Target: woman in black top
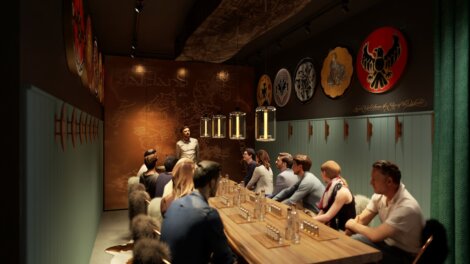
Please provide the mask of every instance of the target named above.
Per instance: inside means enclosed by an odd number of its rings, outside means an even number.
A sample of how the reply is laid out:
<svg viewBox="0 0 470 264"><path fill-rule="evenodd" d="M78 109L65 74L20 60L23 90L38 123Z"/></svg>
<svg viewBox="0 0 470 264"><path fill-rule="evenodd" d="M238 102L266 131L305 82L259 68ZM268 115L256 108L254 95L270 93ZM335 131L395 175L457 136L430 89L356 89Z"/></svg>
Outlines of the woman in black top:
<svg viewBox="0 0 470 264"><path fill-rule="evenodd" d="M327 186L319 204L320 212L313 218L324 223L335 229L345 230L345 223L351 218L355 218L356 216L354 197L349 189L346 181L341 176L341 167L334 161L330 160L322 164L321 169L321 174L323 179Z"/></svg>

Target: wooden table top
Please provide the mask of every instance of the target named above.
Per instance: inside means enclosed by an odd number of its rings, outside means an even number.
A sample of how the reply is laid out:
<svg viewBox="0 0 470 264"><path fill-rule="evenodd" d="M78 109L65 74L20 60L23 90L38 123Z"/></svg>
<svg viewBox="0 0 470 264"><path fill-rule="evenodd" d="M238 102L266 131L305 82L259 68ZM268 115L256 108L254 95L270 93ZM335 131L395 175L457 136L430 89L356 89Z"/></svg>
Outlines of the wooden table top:
<svg viewBox="0 0 470 264"><path fill-rule="evenodd" d="M302 231L301 232L299 244L294 244L287 239L283 245L273 246L277 243L266 235L267 223L279 229L283 237L286 223L287 205L274 201L270 199L266 199L268 204L274 204L282 209L282 217L266 211L266 217L265 221L259 221L255 220L248 222L240 216L240 209L235 206L227 207L220 196L209 199L209 203L218 210L224 225L225 232L231 246L234 251L245 258L247 262L252 263L365 263L377 262L383 257L380 251L354 239L315 220L310 216L298 209L299 219L311 222L319 227L320 233L320 237L315 238ZM241 205L253 213L254 203L250 201L248 193L247 201ZM230 197L234 195L230 193L223 196Z"/></svg>

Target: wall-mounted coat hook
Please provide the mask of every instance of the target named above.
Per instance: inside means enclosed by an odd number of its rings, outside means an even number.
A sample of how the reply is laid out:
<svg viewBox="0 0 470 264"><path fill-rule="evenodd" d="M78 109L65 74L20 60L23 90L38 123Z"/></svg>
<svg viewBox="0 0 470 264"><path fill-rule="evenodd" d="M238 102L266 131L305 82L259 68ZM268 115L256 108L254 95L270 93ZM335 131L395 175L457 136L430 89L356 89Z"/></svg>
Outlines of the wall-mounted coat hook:
<svg viewBox="0 0 470 264"><path fill-rule="evenodd" d="M396 144L401 136L402 138L402 132L403 126L402 122L399 121L398 116L396 116L395 119L395 142Z"/></svg>
<svg viewBox="0 0 470 264"><path fill-rule="evenodd" d="M86 129L84 130L86 130L86 134L87 142L89 141L91 144L91 125L90 127L92 117L89 115L88 114L86 120L85 125Z"/></svg>
<svg viewBox="0 0 470 264"><path fill-rule="evenodd" d="M309 141L310 139L313 135L313 126L311 122L309 120L308 125L308 135Z"/></svg>
<svg viewBox="0 0 470 264"><path fill-rule="evenodd" d="M85 134L86 133L85 129L85 125L84 120L86 117L85 118L85 113L82 111L80 115L79 121L80 125L79 124L80 143L83 144L84 144L86 139Z"/></svg>
<svg viewBox="0 0 470 264"><path fill-rule="evenodd" d="M370 140L372 136L373 132L373 126L368 117L367 119L367 136L366 134L367 138L367 142L370 143Z"/></svg>
<svg viewBox="0 0 470 264"><path fill-rule="evenodd" d="M288 139L290 139L293 133L293 127L291 123L289 121L288 126Z"/></svg>
<svg viewBox="0 0 470 264"><path fill-rule="evenodd" d="M325 119L324 124L324 128L325 132L324 130L325 141L327 141L329 134L329 125L327 121Z"/></svg>
<svg viewBox="0 0 470 264"><path fill-rule="evenodd" d="M60 115L59 117L55 112L55 125L54 134L56 138L58 137L60 141L61 145L63 151L65 151L66 146L67 130L67 125L66 106L64 101L61 108Z"/></svg>
<svg viewBox="0 0 470 264"><path fill-rule="evenodd" d="M99 139L98 138L99 132L98 134L99 126L99 120L97 119L95 119L94 130L94 135L95 139Z"/></svg>
<svg viewBox="0 0 470 264"><path fill-rule="evenodd" d="M76 109L74 108L73 107L71 118L68 122L68 123L70 127L68 134L71 135L72 141L72 145L74 149L75 147L77 131L76 112Z"/></svg>
<svg viewBox="0 0 470 264"><path fill-rule="evenodd" d="M349 125L347 121L346 120L345 118L343 121L343 137L345 141L348 138L349 134Z"/></svg>

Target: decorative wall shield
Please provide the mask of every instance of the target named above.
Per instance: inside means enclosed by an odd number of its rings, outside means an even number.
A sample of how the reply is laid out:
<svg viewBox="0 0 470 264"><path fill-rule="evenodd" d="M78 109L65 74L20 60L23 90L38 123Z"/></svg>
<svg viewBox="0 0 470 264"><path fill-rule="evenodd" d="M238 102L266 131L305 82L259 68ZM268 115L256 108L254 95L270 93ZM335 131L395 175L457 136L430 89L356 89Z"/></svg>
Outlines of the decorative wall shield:
<svg viewBox="0 0 470 264"><path fill-rule="evenodd" d="M282 107L286 105L290 99L292 87L292 81L291 76L288 70L284 68L281 68L276 75L274 82L274 99L276 103L279 107Z"/></svg>
<svg viewBox="0 0 470 264"><path fill-rule="evenodd" d="M93 43L93 53L92 64L93 70L92 81L92 85L91 90L93 95L99 94L98 93L98 84L100 81L99 55L98 44L96 40L94 40Z"/></svg>
<svg viewBox="0 0 470 264"><path fill-rule="evenodd" d="M296 68L294 79L295 91L297 98L303 103L308 101L312 98L314 93L317 80L317 75L314 66L313 60L308 57L302 59L299 63Z"/></svg>
<svg viewBox="0 0 470 264"><path fill-rule="evenodd" d="M323 62L323 66L321 72L321 83L324 93L328 96L332 98L336 98L343 95L346 90L350 85L353 72L353 61L351 55L346 48L338 47L330 51L328 55Z"/></svg>
<svg viewBox="0 0 470 264"><path fill-rule="evenodd" d="M258 84L257 91L257 98L258 106L262 106L264 105L266 106L271 105L272 97L272 83L270 77L266 74L265 74L260 77Z"/></svg>
<svg viewBox="0 0 470 264"><path fill-rule="evenodd" d="M401 32L392 27L383 27L376 30L369 35L363 43L358 53L356 64L358 78L362 86L368 91L372 93L383 93L389 90L394 86L401 76L406 65L408 52L407 44L405 39Z"/></svg>
<svg viewBox="0 0 470 264"><path fill-rule="evenodd" d="M100 51L99 53L98 59L99 69L99 77L97 94L96 95L100 102L103 103L104 101L104 87L105 71L103 61L102 53Z"/></svg>
<svg viewBox="0 0 470 264"><path fill-rule="evenodd" d="M69 68L72 72L80 76L84 73L85 63L85 37L86 33L83 0L64 0L64 34L66 50L66 55Z"/></svg>
<svg viewBox="0 0 470 264"><path fill-rule="evenodd" d="M81 77L83 81L86 81L85 85L91 92L93 94L92 84L93 80L94 69L93 68L93 48L94 50L93 39L92 22L90 16L87 16L86 24L85 53L85 60L86 78Z"/></svg>

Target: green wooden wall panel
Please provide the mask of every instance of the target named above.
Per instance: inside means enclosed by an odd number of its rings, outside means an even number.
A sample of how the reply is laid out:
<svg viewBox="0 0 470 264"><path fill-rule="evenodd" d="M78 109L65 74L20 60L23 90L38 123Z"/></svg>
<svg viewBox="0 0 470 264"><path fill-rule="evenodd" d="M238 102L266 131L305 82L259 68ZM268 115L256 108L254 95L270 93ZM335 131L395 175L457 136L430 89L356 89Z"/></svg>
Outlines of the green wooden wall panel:
<svg viewBox="0 0 470 264"><path fill-rule="evenodd" d="M269 152L273 166L278 152L303 153L309 155L312 160L311 172L321 179L320 172L320 166L324 161L332 159L337 161L342 167L342 174L347 180L353 193L370 196L374 193L370 183L371 166L375 160L384 159L397 163L401 170L403 182L420 204L426 217L430 217L430 203L432 146L431 113L423 112L424 113L402 114L398 115L398 119L402 124L402 135L396 142L395 135L395 115L388 115L353 117L344 117L309 120L296 120L277 122L277 140L273 142L256 142L256 149L263 148ZM367 139L367 120L372 123L372 135L368 143ZM313 127L313 136L308 138L308 127L309 121ZM349 125L349 135L344 137L344 121ZM289 122L292 126L293 133L289 140L287 134ZM329 126L329 136L325 141L325 120ZM276 176L278 171L275 167L273 171ZM377 224L376 220L373 224Z"/></svg>
<svg viewBox="0 0 470 264"><path fill-rule="evenodd" d="M24 159L25 173L26 235L26 263L87 263L90 257L102 211L103 169L103 153L102 122L99 123L99 138L91 142L80 144L79 139L74 148L69 134L65 151L61 147L59 141L55 139L54 132L55 122L54 113L60 113L62 102L50 96L35 88L28 88L26 92L25 105L26 150ZM73 107L67 104L67 115L70 120Z"/></svg>

